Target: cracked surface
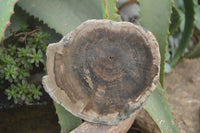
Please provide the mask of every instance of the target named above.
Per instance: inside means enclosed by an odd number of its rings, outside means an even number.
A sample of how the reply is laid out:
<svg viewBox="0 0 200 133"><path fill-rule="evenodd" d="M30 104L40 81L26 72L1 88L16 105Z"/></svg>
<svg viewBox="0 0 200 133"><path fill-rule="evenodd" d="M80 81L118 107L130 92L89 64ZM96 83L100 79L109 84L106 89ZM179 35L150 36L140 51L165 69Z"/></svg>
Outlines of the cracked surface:
<svg viewBox="0 0 200 133"><path fill-rule="evenodd" d="M158 45L155 38L150 32L132 24L127 22L115 22L108 20L89 20L82 24L76 29L63 38L59 43L49 45L47 51L47 65L48 75L43 78L43 84L46 90L54 100L62 105L73 114L91 122L110 124L115 124L132 116L140 109L148 96L154 89L158 78L160 58Z"/></svg>

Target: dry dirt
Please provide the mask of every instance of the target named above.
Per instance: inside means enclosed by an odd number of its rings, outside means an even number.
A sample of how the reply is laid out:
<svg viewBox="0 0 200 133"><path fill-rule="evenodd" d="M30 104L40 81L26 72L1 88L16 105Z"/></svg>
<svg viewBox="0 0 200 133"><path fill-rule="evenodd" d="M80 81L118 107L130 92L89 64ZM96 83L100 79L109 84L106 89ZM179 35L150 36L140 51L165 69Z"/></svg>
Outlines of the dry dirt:
<svg viewBox="0 0 200 133"><path fill-rule="evenodd" d="M187 59L184 59L179 62L172 70L169 74L166 74L165 79L165 88L166 86L168 100L174 113L176 120L177 125L180 133L200 133L200 59L195 59L191 60Z"/></svg>

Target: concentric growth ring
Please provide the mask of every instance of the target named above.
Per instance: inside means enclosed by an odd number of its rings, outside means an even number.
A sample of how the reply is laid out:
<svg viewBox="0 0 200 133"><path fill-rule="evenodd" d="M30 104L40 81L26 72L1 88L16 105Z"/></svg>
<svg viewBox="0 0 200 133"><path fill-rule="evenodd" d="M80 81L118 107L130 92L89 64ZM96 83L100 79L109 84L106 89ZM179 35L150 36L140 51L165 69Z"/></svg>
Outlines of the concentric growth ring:
<svg viewBox="0 0 200 133"><path fill-rule="evenodd" d="M54 85L60 90L55 90L55 88L45 85L47 91L51 90L50 95L60 103L67 109L74 114L89 121L111 124L114 124L131 116L141 107L146 98L155 87L154 85L158 78L159 68L159 58L160 60L158 45L156 40L150 32L127 22L125 23L114 22L106 20L92 20L86 22L79 26L76 30L65 36L59 44L55 44L49 45L47 54L48 58L47 64L51 62L53 65L48 68L48 72L52 73L53 78L49 78L51 74L44 78L46 85L49 81L56 84ZM53 80L47 80L48 78Z"/></svg>

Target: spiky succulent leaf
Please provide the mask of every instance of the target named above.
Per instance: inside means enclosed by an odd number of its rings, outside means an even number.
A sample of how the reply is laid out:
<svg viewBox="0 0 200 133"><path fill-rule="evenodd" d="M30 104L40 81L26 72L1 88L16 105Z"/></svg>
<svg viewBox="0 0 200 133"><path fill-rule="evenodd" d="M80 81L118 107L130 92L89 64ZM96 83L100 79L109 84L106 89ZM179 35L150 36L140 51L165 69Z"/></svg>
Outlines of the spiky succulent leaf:
<svg viewBox="0 0 200 133"><path fill-rule="evenodd" d="M172 7L171 22L169 30L170 34L175 34L176 30L177 31L181 21L180 20L180 15L178 11L175 6L172 6Z"/></svg>
<svg viewBox="0 0 200 133"><path fill-rule="evenodd" d="M193 0L182 0L184 1L185 13L185 24L183 33L179 46L176 51L175 54L175 55L171 63L169 64L172 66L174 66L176 64L183 54L186 48L187 47L190 40L190 38L192 35L193 28L194 18L194 4Z"/></svg>
<svg viewBox="0 0 200 133"><path fill-rule="evenodd" d="M167 42L169 31L170 18L172 10L172 0L139 0L140 7L141 21L141 25L152 32L155 36L159 44L161 57L160 74L160 82L163 87L164 85L164 75L165 59L165 55Z"/></svg>
<svg viewBox="0 0 200 133"><path fill-rule="evenodd" d="M15 3L19 0L0 0L0 41L1 41L4 35L5 30L6 26L8 26L10 23L10 17L13 12L14 7Z"/></svg>
<svg viewBox="0 0 200 133"><path fill-rule="evenodd" d="M103 10L103 17L104 19L108 19L116 21L119 21L120 19L120 17L118 13L117 14L118 10L116 7L117 0L102 0Z"/></svg>
<svg viewBox="0 0 200 133"><path fill-rule="evenodd" d="M200 42L198 43L197 43L193 49L188 52L185 56L187 58L195 58L200 57Z"/></svg>
<svg viewBox="0 0 200 133"><path fill-rule="evenodd" d="M174 117L171 110L168 102L165 95L164 89L159 85L158 85L154 92L152 94L148 99L144 108L150 115L160 129L162 133L178 133L178 130L176 126Z"/></svg>
<svg viewBox="0 0 200 133"><path fill-rule="evenodd" d="M98 19L102 18L101 3L101 1L99 0L61 0L57 1L53 0L32 0L34 1L26 0L20 0L18 3L20 7L21 7L27 12L40 20L44 21L44 23L48 24L51 28L55 29L59 34L60 32L63 36L64 35L76 28L79 25L84 21L90 19Z"/></svg>

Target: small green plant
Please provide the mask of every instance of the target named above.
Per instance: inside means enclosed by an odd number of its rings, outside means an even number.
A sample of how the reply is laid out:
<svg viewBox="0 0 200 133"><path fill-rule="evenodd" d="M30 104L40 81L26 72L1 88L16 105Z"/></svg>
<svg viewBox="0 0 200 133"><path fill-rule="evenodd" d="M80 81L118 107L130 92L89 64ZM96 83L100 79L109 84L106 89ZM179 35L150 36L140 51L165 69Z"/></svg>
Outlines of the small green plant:
<svg viewBox="0 0 200 133"><path fill-rule="evenodd" d="M35 100L39 100L41 95L42 95L41 90L41 85L37 86L28 82L27 78L29 78L31 74L36 73L43 71L44 67L45 53L47 45L44 40L48 38L48 34L40 31L37 29L31 32L27 25L23 25L20 30L13 35L12 38L18 38L11 44L5 44L0 46L0 80L3 82L0 82L0 89L5 89L5 93L8 97L8 101L9 100L13 99L16 104L19 103L23 103L25 102L27 104L32 102Z"/></svg>

